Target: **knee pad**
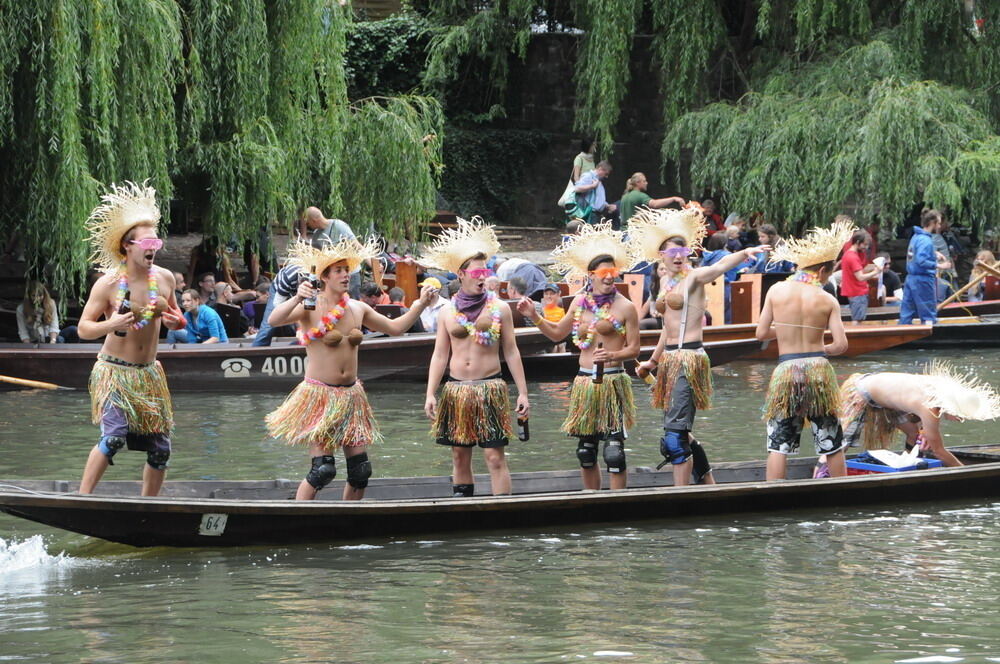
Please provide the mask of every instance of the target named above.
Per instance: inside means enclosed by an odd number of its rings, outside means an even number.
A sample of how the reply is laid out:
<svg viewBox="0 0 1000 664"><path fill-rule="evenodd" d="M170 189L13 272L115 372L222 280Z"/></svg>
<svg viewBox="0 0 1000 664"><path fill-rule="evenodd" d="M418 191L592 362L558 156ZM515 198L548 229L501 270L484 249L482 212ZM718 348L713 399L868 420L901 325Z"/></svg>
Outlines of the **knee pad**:
<svg viewBox="0 0 1000 664"><path fill-rule="evenodd" d="M699 441L693 438L689 437L689 441L693 462L693 466L692 471L695 478L695 483L700 483L711 470L711 466L708 460L707 455Z"/></svg>
<svg viewBox="0 0 1000 664"><path fill-rule="evenodd" d="M603 457L609 473L620 473L626 471L626 457L622 441L616 440L610 440L605 443L603 453Z"/></svg>
<svg viewBox="0 0 1000 664"><path fill-rule="evenodd" d="M155 449L147 452L147 464L155 470L163 471L167 468L170 455L170 450L159 450Z"/></svg>
<svg viewBox="0 0 1000 664"><path fill-rule="evenodd" d="M689 441L689 432L685 431L678 431L668 430L661 440L660 451L666 460L672 464L676 465L684 463L688 459L691 454L691 449Z"/></svg>
<svg viewBox="0 0 1000 664"><path fill-rule="evenodd" d="M336 476L335 457L328 455L312 457L312 467L305 479L315 490L319 491L333 480Z"/></svg>
<svg viewBox="0 0 1000 664"><path fill-rule="evenodd" d="M109 465L113 465L113 457L118 451L126 445L126 438L118 436L103 436L98 444L98 447L101 452L107 456Z"/></svg>
<svg viewBox="0 0 1000 664"><path fill-rule="evenodd" d="M576 454L582 468L589 468L594 466L597 461L597 455L598 441L593 437L580 437Z"/></svg>
<svg viewBox="0 0 1000 664"><path fill-rule="evenodd" d="M362 453L346 459L347 471L347 482L356 489L363 489L367 487L369 479L372 473L372 465L368 458L367 453Z"/></svg>

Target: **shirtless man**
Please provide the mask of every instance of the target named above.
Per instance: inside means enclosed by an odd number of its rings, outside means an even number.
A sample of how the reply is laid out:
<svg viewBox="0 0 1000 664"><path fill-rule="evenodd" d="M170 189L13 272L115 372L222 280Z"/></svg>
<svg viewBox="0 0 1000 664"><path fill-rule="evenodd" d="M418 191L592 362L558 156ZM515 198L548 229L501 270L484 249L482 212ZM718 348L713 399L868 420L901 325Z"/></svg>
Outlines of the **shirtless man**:
<svg viewBox="0 0 1000 664"><path fill-rule="evenodd" d="M123 447L147 452L147 463L143 470L142 496L156 496L162 486L171 450L170 434L173 424L170 396L162 367L156 359L161 319L169 330L183 329L186 321L177 307L175 292L176 283L172 272L153 264L156 253L164 244L156 235L160 215L153 188L127 182L102 197L103 204L94 209L87 223L94 252L91 258L104 274L95 282L81 316L78 331L81 339L105 338L90 377L93 422L101 427L101 440L89 453L80 486L80 494L91 494L116 453Z"/></svg>
<svg viewBox="0 0 1000 664"><path fill-rule="evenodd" d="M691 436L696 411L710 408L713 389L709 358L703 347L703 323L706 306L705 285L721 277L728 271L770 248L766 245L748 248L729 255L710 266L691 269L688 258L700 245L706 231L703 216L695 209L679 210L642 210L632 218L630 229L630 247L633 260L658 261L666 270L655 305L663 318L663 328L650 359L640 363L637 370L641 377L656 370L656 381L653 392L653 405L664 411L664 435L661 441L661 451L666 461L673 464L674 486L688 485L693 470L696 482L714 483L705 451Z"/></svg>
<svg viewBox="0 0 1000 664"><path fill-rule="evenodd" d="M295 295L274 308L269 320L274 327L296 323L299 342L305 346L308 361L304 379L277 409L265 418L269 433L291 444L308 445L313 466L298 487L295 500L312 500L336 475L336 449L344 449L347 479L342 496L342 500L361 500L373 470L367 454L367 447L380 439L375 420L362 385L358 379L358 347L363 340L362 327L395 336L403 333L411 327L427 304L438 295L435 289L426 286L408 312L393 320L380 314L363 302L351 299L348 293L352 273L362 261L378 255L380 246L374 240L362 245L354 238L345 237L335 244L326 244L318 249L301 240L289 248L289 263L322 280L321 288L315 288L308 278L300 279Z"/></svg>
<svg viewBox="0 0 1000 664"><path fill-rule="evenodd" d="M511 480L504 451L512 432L507 384L501 376L500 345L517 389L517 417L528 418L530 409L526 381L515 339L512 316L509 306L484 287L485 281L493 272L486 267L486 260L500 250L493 227L475 218L470 222L459 218L457 227L442 234L421 260L421 264L458 274L461 289L439 313L434 350L430 365L424 413L434 422L432 430L438 444L451 447L453 466L453 496L458 497L474 496L474 479L472 471L472 450L477 445L483 449L490 475L493 495L511 494ZM448 368L448 377L442 389L440 403L435 396L436 390Z"/></svg>
<svg viewBox="0 0 1000 664"><path fill-rule="evenodd" d="M846 475L842 429L838 420L839 390L835 373L826 356L842 354L848 346L837 300L821 288L833 271L834 262L841 248L850 238L854 229L849 222L837 222L829 229L812 229L805 239L787 241L775 248L771 261L790 261L800 268L784 282L774 285L768 292L759 318L756 336L761 341L778 339L779 364L770 379L764 417L767 423L768 452L766 480L784 479L786 475L786 455L797 452L804 419L810 420L817 455L827 455L830 476L837 477ZM834 342L825 345L823 336L829 328Z"/></svg>
<svg viewBox="0 0 1000 664"><path fill-rule="evenodd" d="M574 299L565 317L554 323L540 316L531 300L522 297L517 306L520 313L533 321L540 331L553 341L560 342L573 330L572 340L580 349L579 370L573 384L568 414L560 430L580 440L576 452L580 465L584 489L598 490L602 485L601 473L597 462L597 452L600 442L604 441L603 457L609 473L611 489L623 489L627 487L626 456L624 446L628 429L634 425L635 409L630 378L626 373L622 362L637 357L640 345L637 309L629 300L618 293L615 283L621 271L628 268L631 262L620 232L612 230L610 223L583 227L579 234L570 236L553 253L556 271L572 275L586 275L590 285Z"/></svg>
<svg viewBox="0 0 1000 664"><path fill-rule="evenodd" d="M933 363L926 374L913 374L888 372L851 375L841 388L842 413L841 422L844 429L845 446L855 445L860 439L866 449L881 449L888 446L896 428L906 435L906 449L911 449L921 436L924 449L929 451L946 466L961 466L961 462L945 448L940 430L940 420L987 420L1000 416L1000 397L992 387L971 376L959 374L943 363Z"/></svg>

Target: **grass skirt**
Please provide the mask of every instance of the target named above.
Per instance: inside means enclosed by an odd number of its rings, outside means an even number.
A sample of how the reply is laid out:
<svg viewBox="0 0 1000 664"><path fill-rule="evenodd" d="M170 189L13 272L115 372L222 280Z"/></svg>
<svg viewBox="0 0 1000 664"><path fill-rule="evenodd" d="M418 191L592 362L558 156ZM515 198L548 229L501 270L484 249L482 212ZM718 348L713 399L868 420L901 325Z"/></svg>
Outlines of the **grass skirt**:
<svg viewBox="0 0 1000 664"><path fill-rule="evenodd" d="M810 357L787 360L779 364L773 372L770 380L763 418L765 420L799 417L810 419L823 416L838 415L840 403L839 388L833 367L825 357Z"/></svg>
<svg viewBox="0 0 1000 664"><path fill-rule="evenodd" d="M677 378L683 372L693 392L696 410L708 410L711 406L713 388L710 359L704 349L678 349L664 352L660 359L652 395L653 406L664 411L669 407L670 396Z"/></svg>
<svg viewBox="0 0 1000 664"><path fill-rule="evenodd" d="M602 383L594 383L591 376L577 376L573 383L568 414L561 427L562 431L573 436L587 436L610 433L632 428L634 424L636 409L633 397L632 380L625 372L604 375Z"/></svg>
<svg viewBox="0 0 1000 664"><path fill-rule="evenodd" d="M280 406L264 419L270 435L293 445L318 445L331 452L342 447L366 446L381 440L373 413L361 382L346 387L332 386L306 379L296 387Z"/></svg>
<svg viewBox="0 0 1000 664"><path fill-rule="evenodd" d="M859 390L857 384L864 374L851 374L840 389L841 409L841 424L846 433L852 425L863 427L860 436L863 448L867 450L876 449L887 449L891 444L900 416L904 414L895 410L872 406L863 392Z"/></svg>
<svg viewBox="0 0 1000 664"><path fill-rule="evenodd" d="M109 403L124 412L129 432L139 434L169 433L173 427L171 399L163 369L158 361L141 365L126 365L109 362L99 358L92 370L89 381L89 389L91 397L93 423L99 425L106 407Z"/></svg>
<svg viewBox="0 0 1000 664"><path fill-rule="evenodd" d="M443 439L459 445L473 445L483 442L491 442L513 437L507 383L501 378L473 381L449 381L444 384L437 406L437 411L431 432L438 440Z"/></svg>

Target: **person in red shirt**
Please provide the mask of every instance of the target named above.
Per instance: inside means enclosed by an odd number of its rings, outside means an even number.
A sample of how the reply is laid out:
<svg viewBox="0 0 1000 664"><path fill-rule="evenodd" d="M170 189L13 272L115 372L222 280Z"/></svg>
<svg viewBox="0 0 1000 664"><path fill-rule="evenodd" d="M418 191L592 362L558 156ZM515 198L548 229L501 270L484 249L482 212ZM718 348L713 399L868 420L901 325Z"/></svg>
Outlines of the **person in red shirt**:
<svg viewBox="0 0 1000 664"><path fill-rule="evenodd" d="M869 289L867 281L876 279L879 273L879 268L867 262L867 251L871 241L870 235L864 230L856 230L852 236L850 249L845 251L841 263L841 295L848 299L852 321L856 324L864 320L867 312L868 296Z"/></svg>

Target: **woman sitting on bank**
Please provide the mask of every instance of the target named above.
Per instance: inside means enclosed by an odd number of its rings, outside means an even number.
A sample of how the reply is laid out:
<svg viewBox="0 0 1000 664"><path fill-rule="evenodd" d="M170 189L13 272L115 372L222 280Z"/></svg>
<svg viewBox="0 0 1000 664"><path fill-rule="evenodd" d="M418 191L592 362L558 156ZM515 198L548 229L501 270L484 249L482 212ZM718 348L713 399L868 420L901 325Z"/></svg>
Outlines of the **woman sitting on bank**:
<svg viewBox="0 0 1000 664"><path fill-rule="evenodd" d="M209 306L201 303L201 297L198 291L193 289L188 289L182 294L181 305L185 312L184 316L188 321L186 343L213 343L228 342L228 338L221 318L217 312ZM183 343L179 338L175 338L176 342Z"/></svg>
<svg viewBox="0 0 1000 664"><path fill-rule="evenodd" d="M55 302L41 282L32 280L27 283L23 301L16 307L16 315L19 337L23 343L57 343L59 335L59 322Z"/></svg>

